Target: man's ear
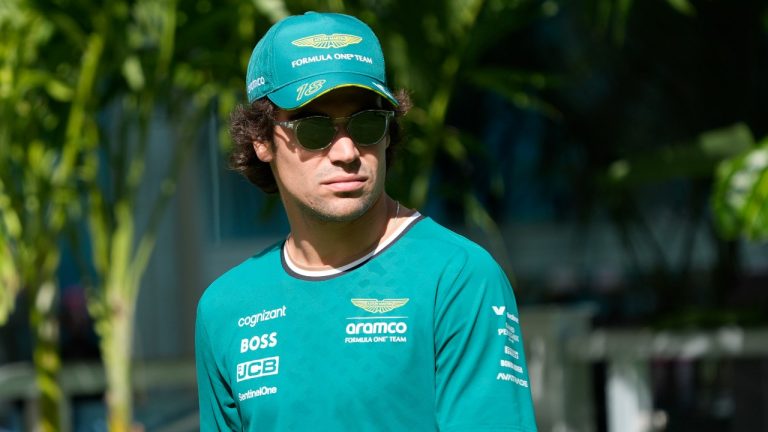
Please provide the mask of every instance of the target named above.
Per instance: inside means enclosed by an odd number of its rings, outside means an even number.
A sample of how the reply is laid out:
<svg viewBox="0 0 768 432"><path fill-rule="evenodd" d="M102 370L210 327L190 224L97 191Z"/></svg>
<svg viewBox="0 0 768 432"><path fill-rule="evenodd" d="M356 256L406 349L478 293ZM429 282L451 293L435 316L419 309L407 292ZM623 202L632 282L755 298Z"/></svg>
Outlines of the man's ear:
<svg viewBox="0 0 768 432"><path fill-rule="evenodd" d="M273 155L271 146L269 143L260 141L253 141L253 147L256 154L259 160L263 162L268 163L272 161Z"/></svg>

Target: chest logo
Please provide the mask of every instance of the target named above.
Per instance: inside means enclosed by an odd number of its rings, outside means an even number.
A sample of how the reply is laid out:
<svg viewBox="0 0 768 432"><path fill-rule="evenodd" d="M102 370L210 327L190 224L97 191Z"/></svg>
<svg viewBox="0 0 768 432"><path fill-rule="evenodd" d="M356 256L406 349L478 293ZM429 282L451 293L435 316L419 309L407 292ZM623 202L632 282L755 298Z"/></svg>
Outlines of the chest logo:
<svg viewBox="0 0 768 432"><path fill-rule="evenodd" d="M380 300L376 299L359 299L353 298L351 300L352 304L368 312L375 313L386 313L401 307L405 305L409 300L408 298L396 299L384 299Z"/></svg>

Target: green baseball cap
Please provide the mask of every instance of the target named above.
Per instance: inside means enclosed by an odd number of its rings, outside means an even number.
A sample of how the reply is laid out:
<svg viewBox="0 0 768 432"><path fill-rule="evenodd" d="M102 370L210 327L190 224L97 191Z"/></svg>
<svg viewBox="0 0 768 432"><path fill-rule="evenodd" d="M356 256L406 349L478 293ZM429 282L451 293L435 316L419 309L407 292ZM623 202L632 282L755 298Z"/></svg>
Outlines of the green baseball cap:
<svg viewBox="0 0 768 432"><path fill-rule="evenodd" d="M295 109L336 88L354 86L370 90L384 97L396 106L398 102L386 85L384 57L378 40L370 27L355 17L333 13L308 12L302 15L290 16L274 24L256 45L249 60L246 78L247 93L249 103L266 96L279 107L286 110Z"/></svg>

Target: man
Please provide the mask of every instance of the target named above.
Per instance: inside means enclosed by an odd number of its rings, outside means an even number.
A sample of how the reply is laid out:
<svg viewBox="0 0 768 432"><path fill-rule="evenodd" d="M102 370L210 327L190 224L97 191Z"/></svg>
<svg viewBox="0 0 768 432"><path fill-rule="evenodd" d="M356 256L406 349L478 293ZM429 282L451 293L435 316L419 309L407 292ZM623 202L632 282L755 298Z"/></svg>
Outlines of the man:
<svg viewBox="0 0 768 432"><path fill-rule="evenodd" d="M197 308L196 341L201 430L439 431L536 431L516 305L510 285L502 270L482 248L390 198L384 190L385 174L401 135L397 120L409 107L406 93L393 94L386 85L383 56L377 38L363 22L346 15L311 13L288 18L274 25L254 48L247 71L248 105L233 113L231 132L235 143L231 164L265 192L279 192L291 229L286 239L248 259L216 280L205 292Z"/></svg>

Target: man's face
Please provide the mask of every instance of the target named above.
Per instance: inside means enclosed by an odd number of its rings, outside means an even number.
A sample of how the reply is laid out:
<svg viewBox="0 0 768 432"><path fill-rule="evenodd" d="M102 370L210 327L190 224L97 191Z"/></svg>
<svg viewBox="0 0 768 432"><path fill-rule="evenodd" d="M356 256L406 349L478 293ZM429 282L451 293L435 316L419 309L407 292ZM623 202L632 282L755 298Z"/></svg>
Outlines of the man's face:
<svg viewBox="0 0 768 432"><path fill-rule="evenodd" d="M328 222L343 222L355 220L365 214L381 196L384 188L386 166L385 151L389 143L388 134L377 144L370 146L358 146L350 137L345 127L339 127L329 147L319 151L309 151L300 146L293 131L277 124L274 130L274 149L263 143L254 143L257 155L263 161L270 162L287 214ZM363 110L381 108L380 97L373 92L355 87L348 87L331 91L298 110L288 111L278 110L277 121L287 121L309 116L346 117Z"/></svg>

